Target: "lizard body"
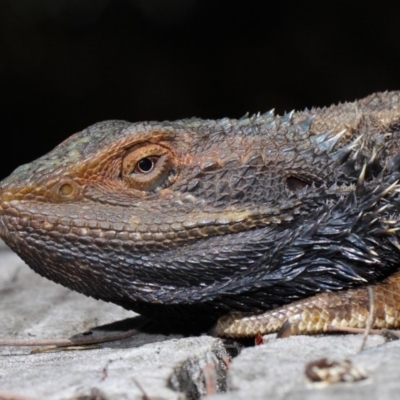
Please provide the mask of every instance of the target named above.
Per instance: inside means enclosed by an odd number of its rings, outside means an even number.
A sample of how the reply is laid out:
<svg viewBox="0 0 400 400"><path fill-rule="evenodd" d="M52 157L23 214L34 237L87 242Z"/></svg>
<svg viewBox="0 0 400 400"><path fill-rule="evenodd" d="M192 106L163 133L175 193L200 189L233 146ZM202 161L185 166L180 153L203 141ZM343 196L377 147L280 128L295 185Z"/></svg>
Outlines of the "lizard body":
<svg viewBox="0 0 400 400"><path fill-rule="evenodd" d="M273 112L240 119L204 120L194 118L171 122L148 122L132 124L124 121L108 121L94 125L72 136L46 155L31 163L20 167L0 183L0 237L38 273L58 283L95 298L109 301L152 317L183 323L209 324L229 312L236 312L220 320L215 330L216 334L232 336L254 335L251 329L232 329L239 319L249 326L249 314L268 319L272 310L282 310L281 324L266 328L258 324L256 330L262 333L279 329L287 318L287 309L294 301L309 312L310 300L315 298L319 315L331 307L351 315L348 303L352 297L368 302L365 286L373 285L379 294L382 290L396 293L400 264L399 228L400 224L400 92L376 93L357 102L277 116ZM395 315L386 325L393 327L400 325L400 300L391 303ZM300 329L297 333L312 333L327 329L319 322L320 328ZM349 297L338 306L336 295ZM369 311L364 305L356 312L366 315ZM379 300L380 308L385 309L384 301ZM331 316L327 324L336 322Z"/></svg>

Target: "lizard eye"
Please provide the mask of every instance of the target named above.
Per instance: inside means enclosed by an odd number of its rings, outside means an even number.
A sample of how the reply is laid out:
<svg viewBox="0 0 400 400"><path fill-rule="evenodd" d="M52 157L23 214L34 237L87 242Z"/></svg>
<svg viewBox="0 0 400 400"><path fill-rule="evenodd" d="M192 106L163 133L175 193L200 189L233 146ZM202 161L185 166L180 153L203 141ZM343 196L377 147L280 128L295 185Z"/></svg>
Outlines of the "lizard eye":
<svg viewBox="0 0 400 400"><path fill-rule="evenodd" d="M123 180L132 188L147 191L153 191L167 186L172 183L175 175L174 155L169 148L156 144L141 144L128 150L123 159L121 175Z"/></svg>

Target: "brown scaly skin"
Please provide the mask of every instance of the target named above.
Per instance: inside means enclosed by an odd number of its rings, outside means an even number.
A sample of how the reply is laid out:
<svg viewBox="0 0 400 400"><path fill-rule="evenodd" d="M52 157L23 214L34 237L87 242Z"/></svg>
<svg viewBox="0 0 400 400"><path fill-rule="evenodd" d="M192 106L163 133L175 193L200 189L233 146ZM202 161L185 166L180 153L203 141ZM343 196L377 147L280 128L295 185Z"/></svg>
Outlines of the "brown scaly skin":
<svg viewBox="0 0 400 400"><path fill-rule="evenodd" d="M314 334L342 328L366 328L368 318L371 307L370 294L367 287L363 287L336 292L326 292L265 312L256 314L252 313L231 313L220 318L213 329L213 333L220 336L233 337L243 337L254 336L260 333L278 332L282 337L295 334ZM373 288L373 310L372 327L376 329L398 327L400 320L400 273L397 272L383 282L375 284Z"/></svg>
<svg viewBox="0 0 400 400"><path fill-rule="evenodd" d="M74 135L43 157L18 169L0 184L0 237L39 274L86 295L105 300L173 324L211 324L221 316L233 312L219 321L213 332L221 335L240 336L277 330L287 319L293 326L292 333L317 333L338 321L354 321L356 313L364 326L368 310L367 284L376 290L376 326L396 327L400 325L398 296L400 261L399 227L400 223L400 92L375 94L357 102L277 116L272 112L238 120L224 119L216 121L195 119L159 123L153 122L131 124L123 121L111 121L100 123ZM312 323L295 325L307 312ZM263 323L278 316L281 324ZM387 305L387 293L394 294Z"/></svg>

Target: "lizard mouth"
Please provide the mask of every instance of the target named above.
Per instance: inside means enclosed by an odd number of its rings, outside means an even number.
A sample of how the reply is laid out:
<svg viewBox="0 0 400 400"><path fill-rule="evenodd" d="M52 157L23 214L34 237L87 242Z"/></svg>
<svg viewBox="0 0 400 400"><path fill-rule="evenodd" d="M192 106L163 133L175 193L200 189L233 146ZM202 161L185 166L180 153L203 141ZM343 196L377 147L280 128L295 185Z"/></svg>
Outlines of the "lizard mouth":
<svg viewBox="0 0 400 400"><path fill-rule="evenodd" d="M12 232L12 228L10 231L10 225L12 226L16 219L16 215L10 206L10 200L13 200L12 195L9 190L5 190L9 188L5 185L0 185L0 238L9 245L13 242L15 238Z"/></svg>
<svg viewBox="0 0 400 400"><path fill-rule="evenodd" d="M4 223L2 215L0 213L0 238L1 238L6 241L9 235L8 231L5 224Z"/></svg>
<svg viewBox="0 0 400 400"><path fill-rule="evenodd" d="M4 216L3 199L3 195L1 185L0 188L0 238L4 239L5 241L9 234L5 223L4 222Z"/></svg>

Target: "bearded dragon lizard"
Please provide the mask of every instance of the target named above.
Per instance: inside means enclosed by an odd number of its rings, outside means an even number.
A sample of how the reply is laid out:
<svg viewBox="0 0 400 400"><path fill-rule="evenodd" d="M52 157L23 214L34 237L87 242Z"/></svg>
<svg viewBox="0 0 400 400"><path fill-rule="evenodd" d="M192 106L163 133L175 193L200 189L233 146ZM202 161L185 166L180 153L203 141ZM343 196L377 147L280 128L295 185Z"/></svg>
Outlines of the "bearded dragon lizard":
<svg viewBox="0 0 400 400"><path fill-rule="evenodd" d="M80 293L117 304L156 319L185 324L215 324L213 332L218 335L236 337L277 331L289 323L291 333L319 333L334 327L365 327L371 299L367 288L372 287L374 308L372 327L400 327L400 135L400 91L374 94L360 101L277 116L273 111L237 119L205 120L193 118L170 122L143 122L107 121L96 124L70 137L45 156L20 167L0 183L0 237L37 273Z"/></svg>

